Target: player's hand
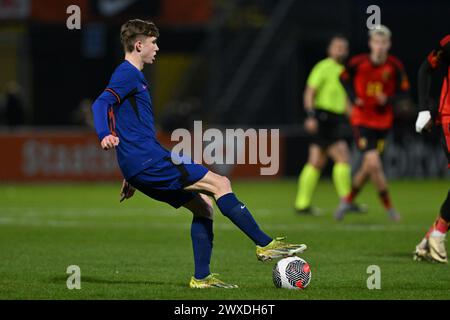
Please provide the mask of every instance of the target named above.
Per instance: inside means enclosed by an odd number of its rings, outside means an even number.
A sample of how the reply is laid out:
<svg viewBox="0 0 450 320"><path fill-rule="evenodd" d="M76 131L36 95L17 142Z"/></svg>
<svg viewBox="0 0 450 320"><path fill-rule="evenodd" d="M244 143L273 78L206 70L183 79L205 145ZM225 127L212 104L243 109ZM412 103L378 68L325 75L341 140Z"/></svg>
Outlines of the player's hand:
<svg viewBox="0 0 450 320"><path fill-rule="evenodd" d="M122 185L120 195L120 202L122 202L124 200L131 198L134 194L136 189L133 187L124 179Z"/></svg>
<svg viewBox="0 0 450 320"><path fill-rule="evenodd" d="M104 150L108 150L115 147L120 143L119 138L113 135L107 135L109 136L104 137L102 141L101 142L101 146Z"/></svg>
<svg viewBox="0 0 450 320"><path fill-rule="evenodd" d="M317 119L316 119L312 117L308 117L305 121L304 125L305 129L309 134L313 134L317 133L318 129L318 123Z"/></svg>
<svg viewBox="0 0 450 320"><path fill-rule="evenodd" d="M421 133L422 133L425 128L426 131L430 131L432 126L432 119L430 111L426 110L428 111L420 111L418 114L418 115L415 126L416 128L416 132Z"/></svg>
<svg viewBox="0 0 450 320"><path fill-rule="evenodd" d="M361 108L364 104L364 102L361 98L357 97L356 97L354 102L356 106L361 106Z"/></svg>

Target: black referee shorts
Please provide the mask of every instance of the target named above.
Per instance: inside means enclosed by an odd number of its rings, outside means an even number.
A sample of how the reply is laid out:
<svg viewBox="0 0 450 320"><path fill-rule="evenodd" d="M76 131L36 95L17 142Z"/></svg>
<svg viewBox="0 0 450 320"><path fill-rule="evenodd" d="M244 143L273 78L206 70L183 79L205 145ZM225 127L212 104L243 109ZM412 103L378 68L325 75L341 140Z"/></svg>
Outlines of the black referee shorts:
<svg viewBox="0 0 450 320"><path fill-rule="evenodd" d="M348 139L347 138L352 134L348 134L351 132L349 122L347 116L344 114L339 114L318 109L316 109L315 116L318 122L318 130L315 134L311 136L311 143L319 146L324 149L339 141Z"/></svg>

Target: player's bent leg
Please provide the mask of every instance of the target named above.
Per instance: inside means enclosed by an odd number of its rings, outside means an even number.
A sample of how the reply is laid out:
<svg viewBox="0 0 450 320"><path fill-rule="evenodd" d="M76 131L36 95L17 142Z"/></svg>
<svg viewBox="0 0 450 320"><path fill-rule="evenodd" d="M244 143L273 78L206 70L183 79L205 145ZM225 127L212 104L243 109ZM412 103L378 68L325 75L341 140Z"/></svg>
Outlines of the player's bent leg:
<svg viewBox="0 0 450 320"><path fill-rule="evenodd" d="M334 218L338 221L343 220L345 214L349 212L354 211L359 212L357 211L365 212L365 209L360 209L360 207L354 204L354 200L359 193L361 189L359 185L355 183L356 177L360 177L365 180L368 175L367 169L362 165L359 169L355 176L350 192L342 198L334 214Z"/></svg>
<svg viewBox="0 0 450 320"><path fill-rule="evenodd" d="M352 203L361 190L369 179L369 174L368 169L366 163L362 161L361 165L355 173L353 179L352 183L351 192L345 198L347 202ZM359 150L363 155L363 159L366 152L371 149L372 144L370 141L370 137L368 134L367 130L361 127L353 127L355 143Z"/></svg>
<svg viewBox="0 0 450 320"><path fill-rule="evenodd" d="M363 213L367 212L367 206L355 204L354 200L360 192L363 187L367 181L369 177L369 169L366 162L362 160L362 163L359 168L355 174L351 185L351 189L349 193L343 197L342 197L339 205L334 214L334 218L339 221L343 219L346 213L351 212L359 213Z"/></svg>
<svg viewBox="0 0 450 320"><path fill-rule="evenodd" d="M339 211L335 212L338 220L342 219L345 212L363 213L367 212L366 206L359 205L353 202L353 198L358 194L359 188L355 189L355 185L352 186L351 167L349 163L350 161L350 152L347 144L343 139L335 143L328 148L328 153L334 162L332 173L332 178L338 195L340 199Z"/></svg>
<svg viewBox="0 0 450 320"><path fill-rule="evenodd" d="M387 182L384 173L381 158L379 152L376 150L368 150L364 155L363 161L369 173L369 175L375 186L378 191L381 191L387 189Z"/></svg>
<svg viewBox="0 0 450 320"><path fill-rule="evenodd" d="M306 249L306 245L295 245L282 242L281 239L273 239L262 231L247 208L246 205L239 201L232 191L230 182L227 178L209 171L204 177L192 185L185 187L185 190L203 192L213 195L221 212L228 218L256 244L257 248L257 255L258 259L263 260L278 258L282 256L289 256L302 252Z"/></svg>
<svg viewBox="0 0 450 320"><path fill-rule="evenodd" d="M357 196L369 179L369 172L367 166L363 163L356 173L354 175L352 183L352 191L350 192L354 192L354 197L353 195L352 201Z"/></svg>
<svg viewBox="0 0 450 320"><path fill-rule="evenodd" d="M213 196L216 201L221 197L226 194L232 192L231 183L227 177L219 175L209 170L200 180L184 188L185 190L190 191L198 192Z"/></svg>
<svg viewBox="0 0 450 320"><path fill-rule="evenodd" d="M228 218L246 234L251 239L258 245L265 246L271 242L272 238L270 237L261 230L244 204L240 202L232 191L229 179L209 171L203 178L194 184L185 188L187 190L196 190L200 192L205 191L213 195L219 208L224 215Z"/></svg>
<svg viewBox="0 0 450 320"><path fill-rule="evenodd" d="M297 194L295 202L295 210L300 214L311 214L315 215L319 214L319 210L311 207L311 200L319 180L322 169L326 163L326 156L321 147L315 144L311 144L309 148L308 163L304 166L298 179L298 183Z"/></svg>
<svg viewBox="0 0 450 320"><path fill-rule="evenodd" d="M445 244L445 238L449 228L450 222L450 190L441 207L439 215L421 242L416 248L414 255L414 260L424 260L422 259L417 259L417 248L421 244L425 243L427 251L426 256L429 260L444 263L448 263L448 259ZM448 166L450 169L450 147L448 143L448 126L443 126L444 131L442 136L442 146L447 157L448 161Z"/></svg>
<svg viewBox="0 0 450 320"><path fill-rule="evenodd" d="M387 181L383 170L382 161L379 152L376 150L371 150L365 153L364 160L367 166L369 174L379 194L380 200L387 213L389 218L394 221L400 221L400 215L393 207L392 202L389 195Z"/></svg>

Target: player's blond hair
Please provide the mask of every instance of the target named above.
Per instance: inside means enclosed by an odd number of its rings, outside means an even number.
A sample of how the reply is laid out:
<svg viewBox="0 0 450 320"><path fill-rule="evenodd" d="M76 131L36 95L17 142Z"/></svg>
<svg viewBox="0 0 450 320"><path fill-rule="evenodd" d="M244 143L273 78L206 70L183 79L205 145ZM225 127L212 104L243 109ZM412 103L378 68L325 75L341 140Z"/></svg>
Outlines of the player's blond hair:
<svg viewBox="0 0 450 320"><path fill-rule="evenodd" d="M128 21L121 26L121 35L120 33L121 42L126 52L131 52L134 50L134 46L139 37L159 37L159 31L155 24L150 21L146 21L138 19L134 19Z"/></svg>
<svg viewBox="0 0 450 320"><path fill-rule="evenodd" d="M389 28L383 25L378 25L371 29L370 29L368 33L370 38L371 38L376 35L380 35L385 36L389 38L391 38L392 33L391 32Z"/></svg>

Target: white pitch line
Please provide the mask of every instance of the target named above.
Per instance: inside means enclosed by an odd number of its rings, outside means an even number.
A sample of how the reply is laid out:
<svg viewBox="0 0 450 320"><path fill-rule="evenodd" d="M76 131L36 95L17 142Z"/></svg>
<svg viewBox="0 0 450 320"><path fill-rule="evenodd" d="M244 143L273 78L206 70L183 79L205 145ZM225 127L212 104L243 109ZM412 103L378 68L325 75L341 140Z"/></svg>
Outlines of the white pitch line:
<svg viewBox="0 0 450 320"><path fill-rule="evenodd" d="M32 207L2 207L0 210L0 217L6 214L12 214L27 217L42 217L48 215L77 217L92 216L106 217L115 216L131 215L136 216L152 216L177 217L181 214L183 215L188 211L185 209L178 210L169 208L104 208L88 208L90 209L82 208L41 208L37 209ZM276 215L271 210L263 209L252 210L256 216L265 216Z"/></svg>
<svg viewBox="0 0 450 320"><path fill-rule="evenodd" d="M153 229L167 229L188 230L190 227L190 222L183 223L179 222L168 223L166 222L149 221L127 222L119 222L105 221L101 222L91 221L71 220L39 219L20 217L10 217L0 217L0 225L32 226L55 227L67 227L90 228L94 227L105 228L133 228L140 229L144 228ZM310 223L306 224L263 224L264 229L282 231L305 231L309 230L316 231L334 231L367 232L365 231L377 232L381 231L386 232L417 231L423 230L425 226L419 225L384 225L380 224L368 225L355 225L349 224L331 225L325 226L321 224L315 224ZM220 230L239 230L231 223L221 221L215 224L214 228Z"/></svg>

